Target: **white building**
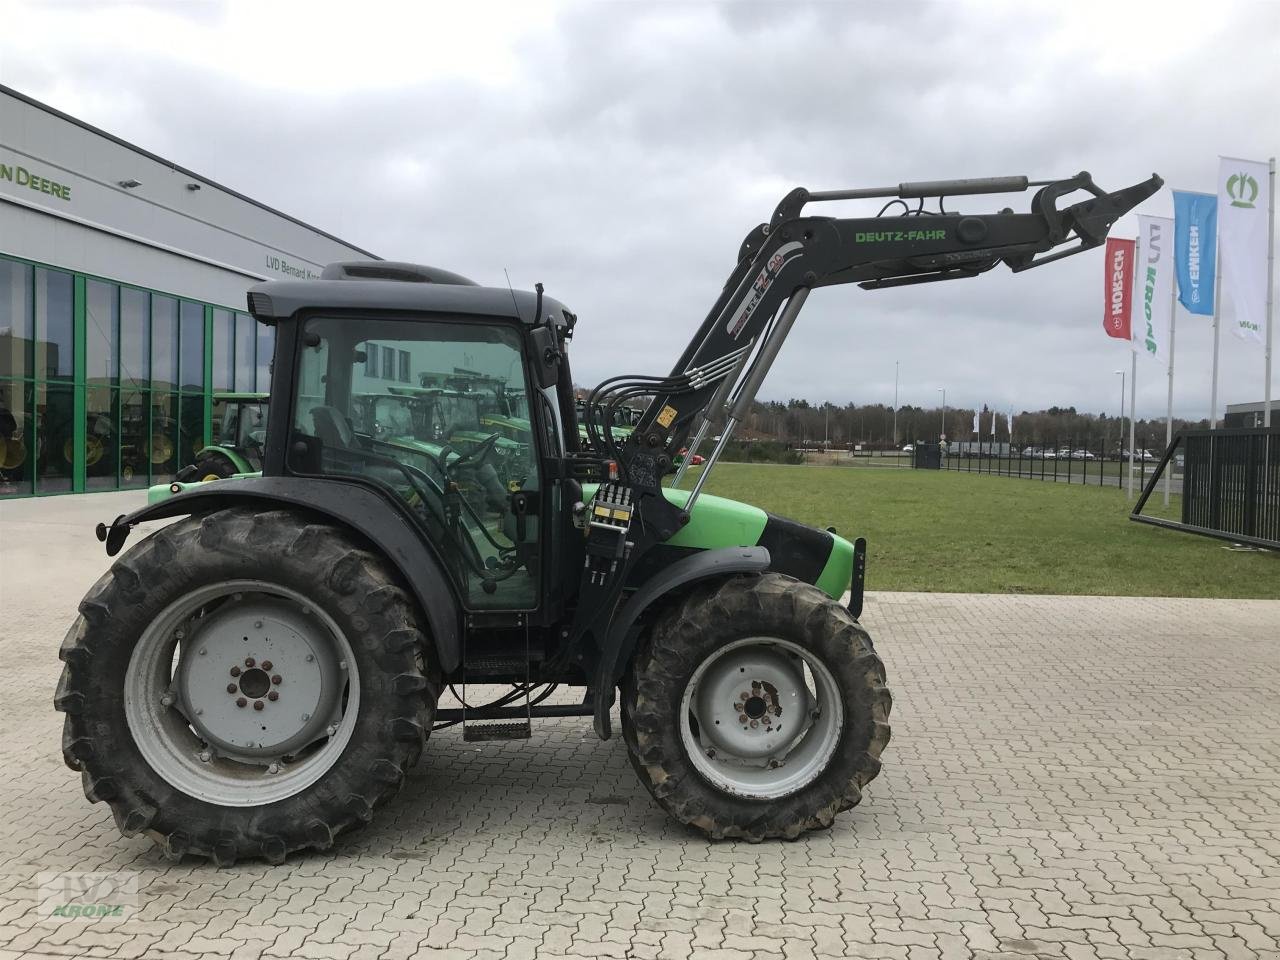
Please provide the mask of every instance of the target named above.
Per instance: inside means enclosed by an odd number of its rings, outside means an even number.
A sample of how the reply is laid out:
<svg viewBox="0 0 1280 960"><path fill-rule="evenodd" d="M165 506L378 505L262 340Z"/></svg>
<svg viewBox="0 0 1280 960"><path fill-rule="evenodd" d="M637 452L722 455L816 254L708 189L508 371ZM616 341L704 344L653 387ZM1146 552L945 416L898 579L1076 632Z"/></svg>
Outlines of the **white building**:
<svg viewBox="0 0 1280 960"><path fill-rule="evenodd" d="M167 479L210 439L213 394L222 391L265 391L273 342L271 329L255 324L244 310L246 288L262 279L317 276L324 264L339 260L376 259L375 255L14 91L0 85L0 497L142 486Z"/></svg>

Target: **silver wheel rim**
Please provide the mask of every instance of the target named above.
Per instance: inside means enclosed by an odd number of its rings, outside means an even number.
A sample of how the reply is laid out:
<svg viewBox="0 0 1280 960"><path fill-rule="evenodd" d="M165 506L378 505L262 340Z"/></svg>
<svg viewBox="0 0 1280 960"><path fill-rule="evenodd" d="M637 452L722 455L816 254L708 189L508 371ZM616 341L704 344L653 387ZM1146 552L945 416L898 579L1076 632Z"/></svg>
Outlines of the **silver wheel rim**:
<svg viewBox="0 0 1280 960"><path fill-rule="evenodd" d="M692 674L683 694L679 722L683 745L696 770L717 789L750 799L775 799L795 793L814 781L828 766L837 747L844 722L844 706L833 674L816 656L791 641L767 637L749 637L728 644L709 655Z"/></svg>
<svg viewBox="0 0 1280 960"><path fill-rule="evenodd" d="M125 677L125 714L130 733L148 765L170 785L195 798L229 808L265 805L297 794L318 781L336 763L352 737L359 710L359 676L350 644L333 619L296 591L257 579L220 582L191 591L165 609L142 633L132 653Z"/></svg>

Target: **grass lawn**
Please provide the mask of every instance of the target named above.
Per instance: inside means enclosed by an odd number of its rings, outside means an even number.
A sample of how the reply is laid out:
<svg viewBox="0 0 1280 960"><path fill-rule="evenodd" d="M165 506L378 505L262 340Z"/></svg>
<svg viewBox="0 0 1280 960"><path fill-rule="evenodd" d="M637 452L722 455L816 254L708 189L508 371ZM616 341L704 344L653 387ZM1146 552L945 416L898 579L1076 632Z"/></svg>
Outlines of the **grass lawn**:
<svg viewBox="0 0 1280 960"><path fill-rule="evenodd" d="M1128 519L1129 504L1122 490L978 474L902 469L861 470L844 467L762 465L721 463L714 472L708 492L756 504L766 510L820 527L833 526L847 539L868 538L868 590L1263 598L1280 598L1280 554L1235 551L1225 542L1141 525ZM1153 495L1146 512L1164 516L1159 494ZM1177 497L1173 498L1168 516L1177 517Z"/></svg>

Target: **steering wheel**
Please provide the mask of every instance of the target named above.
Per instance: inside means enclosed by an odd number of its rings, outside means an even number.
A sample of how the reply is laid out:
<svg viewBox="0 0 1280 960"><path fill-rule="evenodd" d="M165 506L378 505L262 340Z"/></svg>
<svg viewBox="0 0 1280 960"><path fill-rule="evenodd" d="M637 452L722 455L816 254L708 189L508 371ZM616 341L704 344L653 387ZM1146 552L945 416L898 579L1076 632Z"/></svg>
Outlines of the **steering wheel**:
<svg viewBox="0 0 1280 960"><path fill-rule="evenodd" d="M492 454L497 442L502 436L498 433L493 433L480 442L475 448L466 454L460 456L451 466L456 467L466 464L470 461L475 461L477 465L483 465ZM453 448L446 444L441 455L441 460L447 464L447 455Z"/></svg>

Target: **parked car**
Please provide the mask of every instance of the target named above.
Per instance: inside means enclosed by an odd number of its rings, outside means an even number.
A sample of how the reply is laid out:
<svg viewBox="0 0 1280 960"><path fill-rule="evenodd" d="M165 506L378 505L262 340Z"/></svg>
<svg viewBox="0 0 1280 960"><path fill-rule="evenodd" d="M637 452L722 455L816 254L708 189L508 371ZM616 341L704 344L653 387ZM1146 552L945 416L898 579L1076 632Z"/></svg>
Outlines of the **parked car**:
<svg viewBox="0 0 1280 960"><path fill-rule="evenodd" d="M914 444L908 443L902 447L902 453L914 453Z"/></svg>
<svg viewBox="0 0 1280 960"><path fill-rule="evenodd" d="M1081 449L1079 450L1072 451L1070 455L1072 459L1081 460L1096 460L1097 456L1086 450Z"/></svg>

